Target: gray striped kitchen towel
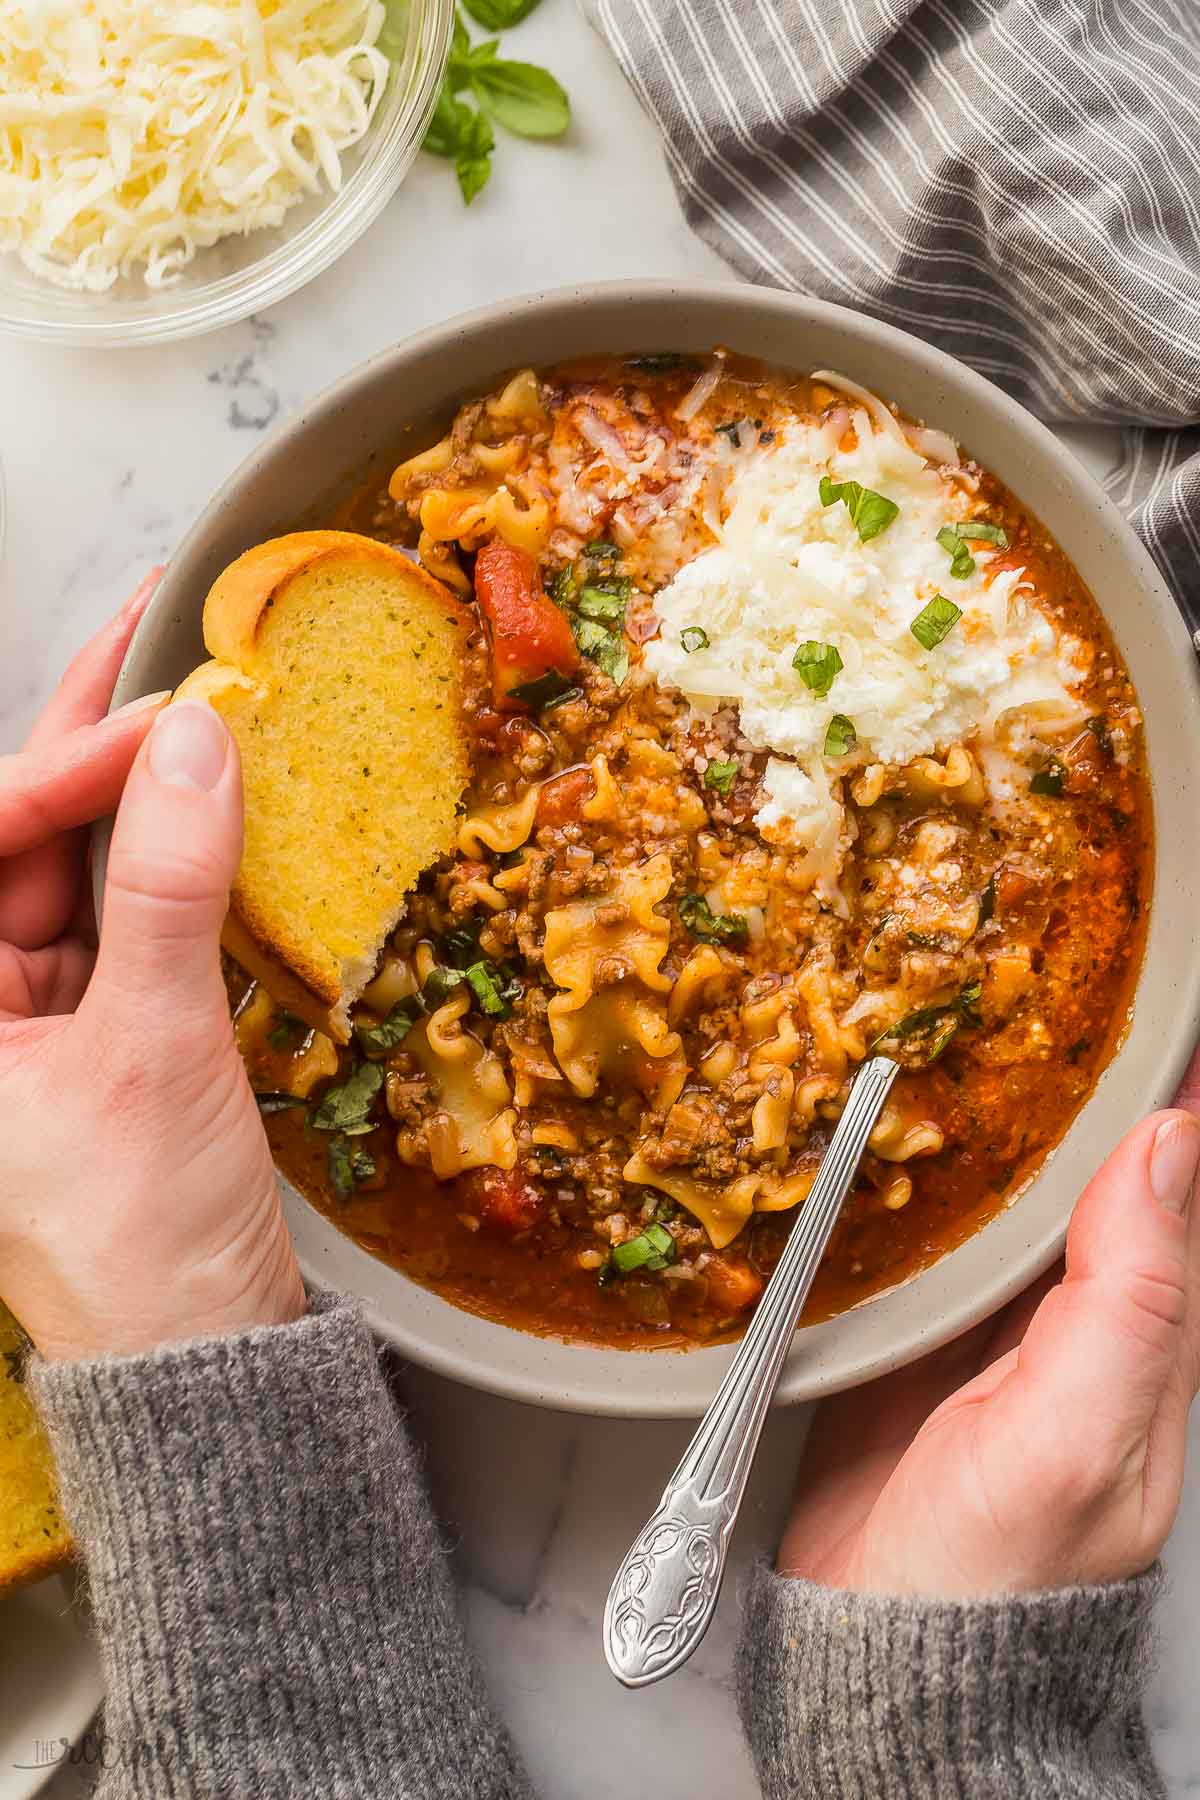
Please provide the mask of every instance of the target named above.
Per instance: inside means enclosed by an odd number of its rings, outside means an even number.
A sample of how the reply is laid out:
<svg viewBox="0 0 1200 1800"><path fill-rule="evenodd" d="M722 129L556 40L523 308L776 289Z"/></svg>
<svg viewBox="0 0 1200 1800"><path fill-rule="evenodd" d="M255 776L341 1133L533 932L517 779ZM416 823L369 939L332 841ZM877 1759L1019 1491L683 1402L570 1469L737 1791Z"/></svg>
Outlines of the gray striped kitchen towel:
<svg viewBox="0 0 1200 1800"><path fill-rule="evenodd" d="M582 0L664 138L670 167L689 221L745 277L862 309L928 339L977 368L1046 419L1121 423L1125 453L1108 484L1173 585L1194 630L1200 617L1200 0Z"/></svg>

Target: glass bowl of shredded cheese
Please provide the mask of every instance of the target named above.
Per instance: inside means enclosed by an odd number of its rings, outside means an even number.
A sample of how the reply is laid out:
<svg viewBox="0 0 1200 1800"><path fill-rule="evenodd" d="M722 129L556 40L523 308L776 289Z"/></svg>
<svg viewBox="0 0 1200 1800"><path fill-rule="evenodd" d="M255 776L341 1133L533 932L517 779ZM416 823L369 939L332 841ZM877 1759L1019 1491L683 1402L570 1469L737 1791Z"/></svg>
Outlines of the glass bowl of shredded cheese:
<svg viewBox="0 0 1200 1800"><path fill-rule="evenodd" d="M279 300L325 268L361 234L395 191L417 152L436 99L454 20L454 0L0 0L0 330L61 343L115 345L169 340L225 325Z"/></svg>

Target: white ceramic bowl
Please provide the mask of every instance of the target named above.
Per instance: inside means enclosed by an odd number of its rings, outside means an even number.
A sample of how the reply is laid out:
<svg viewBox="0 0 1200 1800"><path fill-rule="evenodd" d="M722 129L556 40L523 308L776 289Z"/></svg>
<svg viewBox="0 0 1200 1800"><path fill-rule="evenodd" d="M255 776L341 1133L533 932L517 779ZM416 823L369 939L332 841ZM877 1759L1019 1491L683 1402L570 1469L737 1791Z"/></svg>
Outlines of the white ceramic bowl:
<svg viewBox="0 0 1200 1800"><path fill-rule="evenodd" d="M406 425L419 429L514 365L547 363L589 351L710 350L716 343L801 370L833 366L958 438L1046 524L1093 591L1127 660L1144 707L1158 837L1156 883L1145 958L1130 1034L1063 1141L1027 1190L972 1239L912 1280L838 1318L799 1332L781 1382L780 1397L791 1402L849 1386L906 1363L963 1331L1022 1290L1060 1255L1073 1200L1123 1131L1173 1094L1200 1023L1197 897L1200 893L1200 675L1187 632L1150 558L1106 497L1049 431L985 380L923 342L847 310L751 286L618 283L533 295L452 320L355 370L275 431L219 492L181 545L134 639L113 702L176 684L204 655L200 626L203 597L219 570L249 545L319 516L334 477L393 447ZM290 1191L287 1211L307 1276L362 1295L375 1328L415 1361L488 1390L537 1404L626 1416L686 1416L701 1413L729 1362L729 1345L685 1351L621 1352L533 1337L460 1311L371 1257Z"/></svg>
<svg viewBox="0 0 1200 1800"><path fill-rule="evenodd" d="M199 253L174 285L154 292L137 276L126 277L102 295L62 290L26 270L15 255L0 255L0 329L19 336L70 345L114 346L167 341L226 326L278 301L321 272L354 243L396 191L418 151L435 102L454 24L454 0L390 0L386 45L392 64L390 80L365 138L346 155L344 185L336 195L327 189L290 209L280 227L229 238Z"/></svg>

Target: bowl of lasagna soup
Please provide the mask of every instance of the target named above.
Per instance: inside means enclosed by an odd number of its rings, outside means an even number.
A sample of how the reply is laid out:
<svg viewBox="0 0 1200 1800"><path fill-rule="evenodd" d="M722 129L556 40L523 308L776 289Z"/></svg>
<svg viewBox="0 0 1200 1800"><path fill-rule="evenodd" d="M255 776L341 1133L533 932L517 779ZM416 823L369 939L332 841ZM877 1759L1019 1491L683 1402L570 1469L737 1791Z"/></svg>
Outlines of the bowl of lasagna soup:
<svg viewBox="0 0 1200 1800"><path fill-rule="evenodd" d="M779 1392L794 1401L868 1379L934 1348L1016 1295L1060 1254L1073 1201L1125 1129L1175 1091L1200 1017L1194 898L1200 888L1198 684L1194 653L1170 595L1132 532L1062 444L998 389L924 343L843 310L756 288L629 283L539 295L448 323L360 368L269 439L214 500L177 554L135 639L113 702L176 683L201 657L200 606L214 576L249 545L298 526L337 525L406 550L462 605L468 779L453 849L423 874L338 1047L300 1021L233 961L226 970L236 1034L263 1111L306 1276L361 1295L378 1330L417 1361L513 1398L640 1417L698 1414L712 1395L804 1203L860 1062L882 1052L901 1066L810 1298Z"/></svg>

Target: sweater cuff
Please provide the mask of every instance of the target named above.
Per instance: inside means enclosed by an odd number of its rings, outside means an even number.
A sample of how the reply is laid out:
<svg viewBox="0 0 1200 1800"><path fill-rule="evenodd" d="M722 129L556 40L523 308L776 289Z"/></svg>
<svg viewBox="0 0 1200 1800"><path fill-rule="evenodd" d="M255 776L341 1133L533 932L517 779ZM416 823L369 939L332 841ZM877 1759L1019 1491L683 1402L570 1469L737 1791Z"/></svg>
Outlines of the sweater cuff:
<svg viewBox="0 0 1200 1800"><path fill-rule="evenodd" d="M1143 1576L1106 1586L957 1602L832 1590L758 1569L749 1595L739 1662L739 1706L766 1800L813 1794L835 1800L939 1800L949 1792L964 1800L1022 1800L1026 1796L1158 1795L1163 1791L1148 1749L1139 1702L1150 1664L1152 1609L1163 1580L1158 1565Z"/></svg>
<svg viewBox="0 0 1200 1800"><path fill-rule="evenodd" d="M63 1505L85 1558L107 1677L106 1737L121 1768L111 1792L173 1800L272 1799L296 1794L406 1796L435 1800L515 1800L529 1792L507 1735L494 1717L462 1637L447 1559L426 1499L419 1463L381 1374L378 1352L356 1304L318 1292L300 1321L170 1345L144 1355L31 1366L30 1381L58 1462Z"/></svg>

